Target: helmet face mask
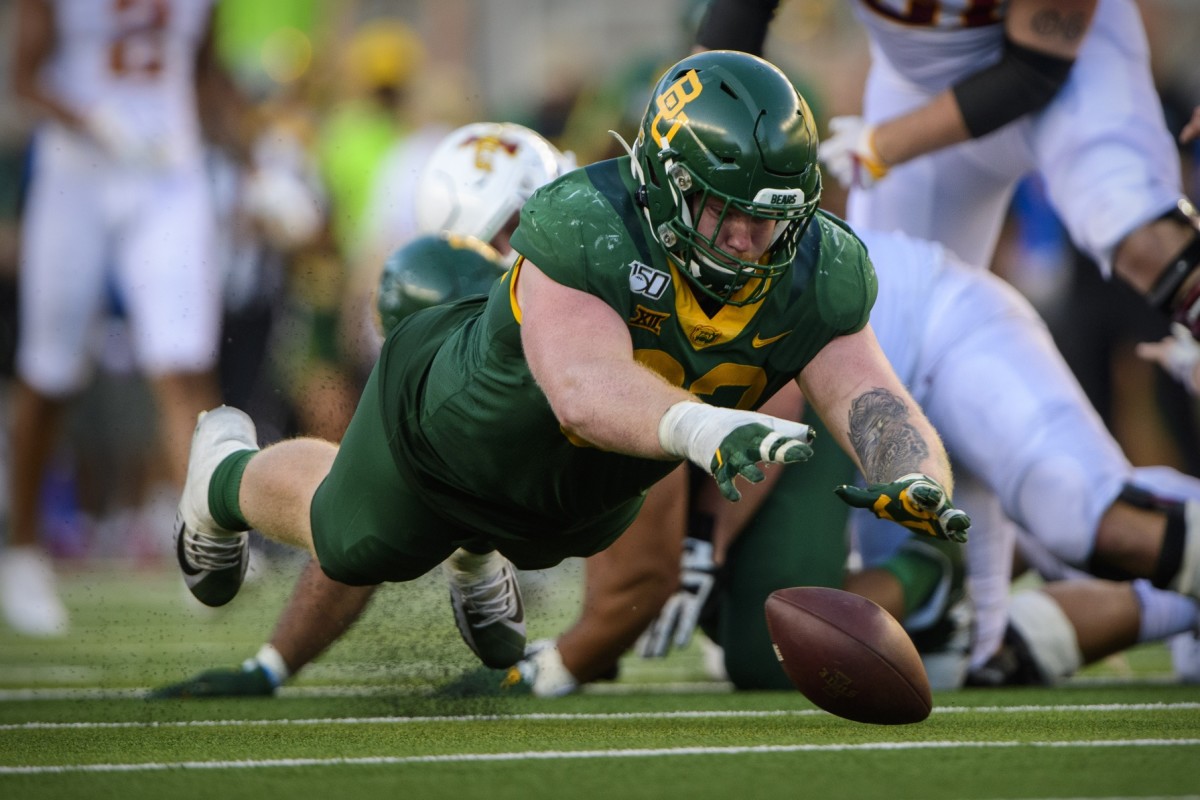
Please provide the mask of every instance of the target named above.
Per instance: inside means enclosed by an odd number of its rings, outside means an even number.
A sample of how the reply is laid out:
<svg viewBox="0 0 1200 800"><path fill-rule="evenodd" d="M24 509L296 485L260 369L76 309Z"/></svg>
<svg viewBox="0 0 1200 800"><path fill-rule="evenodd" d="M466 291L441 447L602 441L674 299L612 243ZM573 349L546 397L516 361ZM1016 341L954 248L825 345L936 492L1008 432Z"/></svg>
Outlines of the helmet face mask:
<svg viewBox="0 0 1200 800"><path fill-rule="evenodd" d="M534 191L574 167L573 157L562 153L542 137L530 129L512 123L473 123L449 133L433 152L418 181L415 201L419 231L428 234L448 232L489 243L509 225L524 203Z"/></svg>
<svg viewBox="0 0 1200 800"><path fill-rule="evenodd" d="M821 182L816 160L817 138L811 112L790 82L777 68L754 56L730 51L710 51L686 58L661 77L645 115L632 155L635 178L642 181L646 215L656 240L666 249L669 258L701 293L729 305L745 305L759 301L792 264L799 241L819 203ZM723 224L736 212L758 221L775 221L770 243L761 257L748 261L718 247ZM716 229L703 234L697 225L705 207L716 209Z"/></svg>

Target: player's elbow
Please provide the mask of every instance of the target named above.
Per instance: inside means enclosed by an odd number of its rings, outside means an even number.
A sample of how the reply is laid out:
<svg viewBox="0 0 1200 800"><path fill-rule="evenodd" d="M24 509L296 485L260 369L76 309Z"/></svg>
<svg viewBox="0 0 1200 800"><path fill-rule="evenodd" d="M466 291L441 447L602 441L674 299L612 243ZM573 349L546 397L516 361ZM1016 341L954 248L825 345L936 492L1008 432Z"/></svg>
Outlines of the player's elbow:
<svg viewBox="0 0 1200 800"><path fill-rule="evenodd" d="M557 373L552 380L540 383L542 390L562 430L570 436L584 438L596 415L596 398L587 391L583 382L572 375L570 370L564 370Z"/></svg>

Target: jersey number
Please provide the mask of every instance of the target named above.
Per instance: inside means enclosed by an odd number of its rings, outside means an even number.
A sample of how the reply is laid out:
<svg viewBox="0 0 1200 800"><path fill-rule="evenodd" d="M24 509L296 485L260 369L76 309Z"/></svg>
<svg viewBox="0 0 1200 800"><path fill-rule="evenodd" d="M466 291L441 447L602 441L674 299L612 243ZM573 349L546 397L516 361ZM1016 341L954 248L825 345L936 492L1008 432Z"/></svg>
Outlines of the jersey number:
<svg viewBox="0 0 1200 800"><path fill-rule="evenodd" d="M151 78L156 76L162 71L164 64L164 32L167 27L169 16L168 0L111 0L118 31L116 39L109 46L109 64L113 73L122 77L136 77Z"/></svg>
<svg viewBox="0 0 1200 800"><path fill-rule="evenodd" d="M685 372L683 367L674 357L663 351L643 349L634 351L634 359L662 376L671 384L683 388L701 397L715 397L719 390L741 390L733 407L744 410L753 408L767 387L767 375L761 367L731 363L718 364L688 386L684 386Z"/></svg>

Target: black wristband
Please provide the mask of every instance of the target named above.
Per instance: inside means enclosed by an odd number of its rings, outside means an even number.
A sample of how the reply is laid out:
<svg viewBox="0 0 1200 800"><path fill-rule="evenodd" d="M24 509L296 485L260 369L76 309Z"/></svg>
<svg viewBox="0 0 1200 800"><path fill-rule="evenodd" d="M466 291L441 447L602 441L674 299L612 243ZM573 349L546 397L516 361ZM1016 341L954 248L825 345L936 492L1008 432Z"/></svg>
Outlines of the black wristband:
<svg viewBox="0 0 1200 800"><path fill-rule="evenodd" d="M779 0L712 0L707 9L696 34L696 44L707 49L737 50L761 56L769 25L777 9Z"/></svg>
<svg viewBox="0 0 1200 800"><path fill-rule="evenodd" d="M1003 56L997 63L969 76L954 86L952 90L967 128L974 139L991 132L1028 113L1040 110L1049 104L1067 79L1074 60L1042 53L1015 43L1006 37Z"/></svg>

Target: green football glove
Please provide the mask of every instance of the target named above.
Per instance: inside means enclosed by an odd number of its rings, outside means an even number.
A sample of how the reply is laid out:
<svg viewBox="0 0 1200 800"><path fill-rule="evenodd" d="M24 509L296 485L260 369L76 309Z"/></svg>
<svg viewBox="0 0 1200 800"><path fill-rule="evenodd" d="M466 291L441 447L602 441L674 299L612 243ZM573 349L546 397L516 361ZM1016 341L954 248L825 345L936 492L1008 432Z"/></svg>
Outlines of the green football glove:
<svg viewBox="0 0 1200 800"><path fill-rule="evenodd" d="M659 441L666 453L688 459L713 475L723 496L734 502L742 497L733 480L739 475L752 482L759 482L765 478L757 462L790 463L806 460L812 456L813 431L808 425L752 411L714 407L703 403L683 401L675 404L664 414L659 423Z"/></svg>
<svg viewBox="0 0 1200 800"><path fill-rule="evenodd" d="M151 690L147 695L147 699L180 699L222 697L271 696L275 694L276 687L264 669L259 665L249 662L240 669L232 668L208 670L182 682Z"/></svg>
<svg viewBox="0 0 1200 800"><path fill-rule="evenodd" d="M943 487L935 480L924 474L912 473L886 484L873 484L865 488L848 485L836 486L835 493L849 505L870 510L879 518L894 521L908 528L934 537L959 543L965 543L970 522L968 515L951 504Z"/></svg>
<svg viewBox="0 0 1200 800"><path fill-rule="evenodd" d="M813 450L810 444L813 436L811 428L803 434L806 438L797 438L779 432L760 423L752 423L735 429L722 439L710 463L710 470L723 496L730 501L737 501L742 497L733 480L739 475L753 483L761 482L765 476L757 462L780 463L792 463L806 460L812 456Z"/></svg>

